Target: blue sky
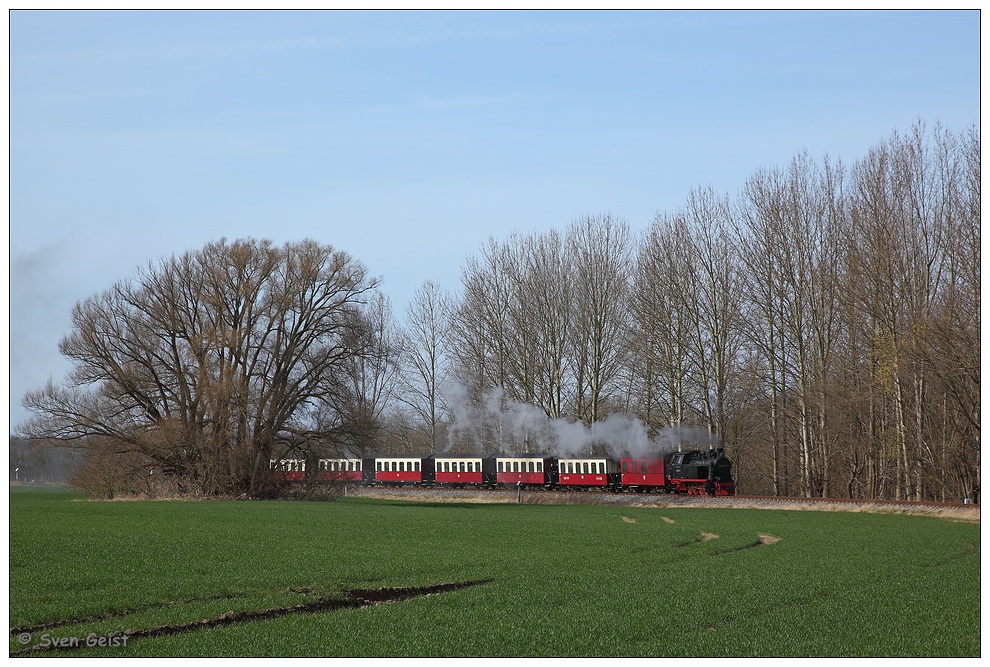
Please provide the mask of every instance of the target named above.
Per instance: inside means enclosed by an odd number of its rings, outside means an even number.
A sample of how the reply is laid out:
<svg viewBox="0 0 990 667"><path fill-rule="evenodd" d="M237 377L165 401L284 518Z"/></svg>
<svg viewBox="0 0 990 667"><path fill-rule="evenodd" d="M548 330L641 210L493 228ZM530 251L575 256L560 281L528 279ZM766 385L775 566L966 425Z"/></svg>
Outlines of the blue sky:
<svg viewBox="0 0 990 667"><path fill-rule="evenodd" d="M576 218L608 212L644 230L657 212L681 208L690 189L709 185L733 197L759 167L785 166L801 150L854 162L894 130L907 130L919 117L958 132L980 121L980 19L978 11L709 11L685 12L61 12L15 11L9 14L10 416L13 427L27 416L19 402L25 392L62 378L70 366L57 352L75 303L133 275L135 268L220 238L266 237L277 242L313 238L349 252L379 276L398 316L425 279L456 291L462 263L489 238L565 227Z"/></svg>

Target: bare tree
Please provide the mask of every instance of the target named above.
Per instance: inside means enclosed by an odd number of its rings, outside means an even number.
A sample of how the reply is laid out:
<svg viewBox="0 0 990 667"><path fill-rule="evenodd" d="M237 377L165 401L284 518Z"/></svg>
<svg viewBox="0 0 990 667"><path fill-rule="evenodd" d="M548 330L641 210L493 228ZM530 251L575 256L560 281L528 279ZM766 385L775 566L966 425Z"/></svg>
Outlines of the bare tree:
<svg viewBox="0 0 990 667"><path fill-rule="evenodd" d="M434 282L426 281L415 294L407 309L405 342L406 360L406 372L403 379L402 401L407 404L419 421L426 425L432 454L437 452L445 414L445 407L441 390L448 373L448 348L450 336L450 297Z"/></svg>
<svg viewBox="0 0 990 667"><path fill-rule="evenodd" d="M402 361L403 342L395 324L389 300L382 293L375 293L366 306L358 311L361 322L355 327L351 344L356 352L342 363L346 389L335 402L327 404L322 414L330 419L330 423L322 423L318 431L322 436L320 443L322 450L335 455L361 455L373 451L380 439L380 428L387 410L393 407Z"/></svg>
<svg viewBox="0 0 990 667"><path fill-rule="evenodd" d="M525 351L531 361L533 389L531 402L542 408L551 419L564 416L573 384L569 380L567 355L572 336L571 321L574 284L571 263L567 255L564 239L558 232L552 230L545 234L528 238L524 243L523 268L517 284L514 312L516 316L514 329L519 340L526 341L518 351Z"/></svg>
<svg viewBox="0 0 990 667"><path fill-rule="evenodd" d="M375 287L364 267L346 254L310 240L275 248L269 241L220 241L145 268L133 281L123 282L77 305L73 313L73 332L62 341L60 350L76 364L65 387L53 384L25 396L24 404L36 414L23 428L29 436L71 441L102 438L117 450L133 451L205 494L260 493L271 480L269 461L278 451L319 435L311 415L340 397L346 362L368 350L360 309Z"/></svg>
<svg viewBox="0 0 990 667"><path fill-rule="evenodd" d="M739 323L742 294L735 249L731 237L730 207L727 197L721 197L710 189L691 191L685 213L690 234L691 288L686 294L690 314L692 361L697 377L696 384L705 422L710 431L721 437L727 432L729 404L740 338Z"/></svg>
<svg viewBox="0 0 990 667"><path fill-rule="evenodd" d="M585 217L572 223L568 233L569 250L574 264L574 296L572 358L575 387L575 416L589 425L605 416L605 404L619 389L615 384L625 360L623 345L628 324L628 296L630 288L633 242L628 224L609 215Z"/></svg>
<svg viewBox="0 0 990 667"><path fill-rule="evenodd" d="M631 321L629 346L632 351L630 358L631 371L630 390L634 397L630 405L654 432L664 427L685 425L690 408L689 379L691 354L689 340L691 326L689 306L693 289L691 268L690 233L683 215L658 214L653 224L640 243L635 264L633 285L630 301Z"/></svg>

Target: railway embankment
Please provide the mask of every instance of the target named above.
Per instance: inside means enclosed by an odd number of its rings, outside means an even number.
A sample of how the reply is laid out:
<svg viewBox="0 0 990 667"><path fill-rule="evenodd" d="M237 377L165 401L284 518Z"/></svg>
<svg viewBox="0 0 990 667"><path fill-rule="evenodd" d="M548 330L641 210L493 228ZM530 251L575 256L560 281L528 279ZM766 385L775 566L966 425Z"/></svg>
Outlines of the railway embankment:
<svg viewBox="0 0 990 667"><path fill-rule="evenodd" d="M378 487L348 486L344 495L351 496L417 502L555 504L580 504L667 508L672 507L688 507L825 511L913 514L979 523L981 513L979 504L931 502L789 497L725 496L718 497L661 495L632 493L614 493L603 491L569 492L538 490L498 489L493 490L432 487Z"/></svg>

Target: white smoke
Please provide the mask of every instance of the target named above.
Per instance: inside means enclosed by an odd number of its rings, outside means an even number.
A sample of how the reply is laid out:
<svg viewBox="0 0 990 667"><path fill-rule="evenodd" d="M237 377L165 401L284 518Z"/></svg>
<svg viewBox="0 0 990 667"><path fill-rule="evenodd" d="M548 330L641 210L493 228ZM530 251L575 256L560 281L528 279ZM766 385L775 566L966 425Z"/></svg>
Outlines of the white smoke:
<svg viewBox="0 0 990 667"><path fill-rule="evenodd" d="M586 455L603 448L612 456L659 456L684 447L688 449L722 446L720 438L704 429L685 427L663 428L651 439L645 424L636 415L614 413L590 426L562 418L550 419L544 410L536 406L507 399L499 388L484 392L477 401L472 401L467 390L460 383L445 387L448 408L452 414L447 447L469 445L470 450L488 453L540 453L559 456Z"/></svg>

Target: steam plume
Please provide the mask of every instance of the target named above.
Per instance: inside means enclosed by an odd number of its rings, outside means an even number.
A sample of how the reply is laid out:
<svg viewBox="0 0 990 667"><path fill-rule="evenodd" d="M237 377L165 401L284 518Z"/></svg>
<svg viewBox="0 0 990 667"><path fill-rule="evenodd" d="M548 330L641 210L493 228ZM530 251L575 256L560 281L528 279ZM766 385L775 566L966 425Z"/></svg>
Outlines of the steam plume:
<svg viewBox="0 0 990 667"><path fill-rule="evenodd" d="M677 450L687 442L692 447L721 446L721 439L704 429L685 427L665 427L653 438L649 437L646 425L635 415L615 413L589 427L582 423L560 418L550 419L542 409L536 406L506 399L500 388L487 391L476 401L472 401L463 385L456 384L446 387L447 403L452 416L447 447L469 444L473 451L492 453L540 453L557 456L587 455L603 449L613 456L659 456Z"/></svg>

